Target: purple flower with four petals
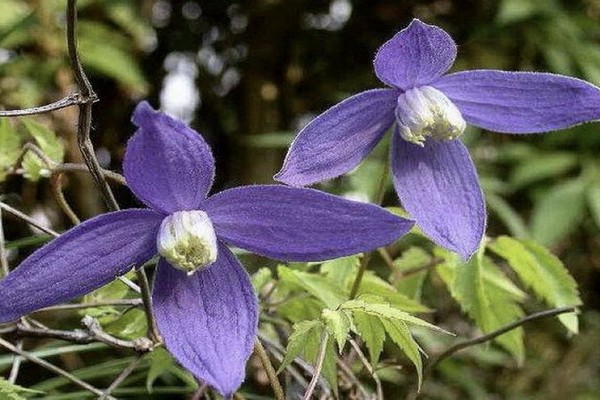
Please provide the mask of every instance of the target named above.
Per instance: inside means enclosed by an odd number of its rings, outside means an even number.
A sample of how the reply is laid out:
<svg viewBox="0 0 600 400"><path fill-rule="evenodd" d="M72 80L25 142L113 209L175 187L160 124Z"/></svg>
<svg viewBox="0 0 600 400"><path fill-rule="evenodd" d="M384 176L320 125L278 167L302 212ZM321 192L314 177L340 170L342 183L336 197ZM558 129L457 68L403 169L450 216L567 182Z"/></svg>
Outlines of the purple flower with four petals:
<svg viewBox="0 0 600 400"><path fill-rule="evenodd" d="M124 162L124 173L130 189L151 209L131 209L104 214L82 223L35 252L0 282L0 323L9 322L38 309L76 298L108 283L159 254L152 295L154 312L159 330L168 349L185 368L228 398L243 382L246 361L251 353L256 334L258 315L257 301L247 273L225 243L243 248L271 258L289 261L324 260L371 250L389 244L411 229L413 222L395 216L377 206L347 200L314 190L272 185L238 187L207 197L214 175L214 160L210 149L202 137L181 122L155 111L145 101L136 108L133 121L139 128L129 142Z"/></svg>
<svg viewBox="0 0 600 400"><path fill-rule="evenodd" d="M456 44L445 31L415 19L407 28L399 32L379 49L374 61L376 77L392 88L369 90L350 97L321 114L301 131L290 148L282 169L274 178L292 186L308 185L338 176L357 166L381 139L394 122L396 126L391 143L391 158L394 187L404 207L422 230L435 242L468 258L476 251L484 234L486 222L485 205L475 168L466 148L457 138L463 133L466 123L497 132L523 134L563 129L584 122L600 119L600 89L582 80L548 73L512 72L493 70L473 70L444 75L453 64L456 56Z"/></svg>

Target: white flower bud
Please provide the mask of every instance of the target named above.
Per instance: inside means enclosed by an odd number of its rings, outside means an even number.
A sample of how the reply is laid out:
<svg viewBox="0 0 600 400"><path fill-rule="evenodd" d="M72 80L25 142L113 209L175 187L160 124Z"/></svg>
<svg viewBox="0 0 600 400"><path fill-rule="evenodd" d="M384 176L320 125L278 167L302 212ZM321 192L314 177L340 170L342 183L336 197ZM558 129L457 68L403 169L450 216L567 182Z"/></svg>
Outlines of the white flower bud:
<svg viewBox="0 0 600 400"><path fill-rule="evenodd" d="M459 137L464 131L466 127L466 123L457 107L441 91L429 86L424 86L410 89L398 97L396 114L400 135L407 141L422 146L427 138L439 140L453 140Z"/></svg>
<svg viewBox="0 0 600 400"><path fill-rule="evenodd" d="M181 211L173 213L163 220L157 238L158 253L165 258L172 266L191 275L198 270L215 262L217 258L217 240L211 220L204 211Z"/></svg>

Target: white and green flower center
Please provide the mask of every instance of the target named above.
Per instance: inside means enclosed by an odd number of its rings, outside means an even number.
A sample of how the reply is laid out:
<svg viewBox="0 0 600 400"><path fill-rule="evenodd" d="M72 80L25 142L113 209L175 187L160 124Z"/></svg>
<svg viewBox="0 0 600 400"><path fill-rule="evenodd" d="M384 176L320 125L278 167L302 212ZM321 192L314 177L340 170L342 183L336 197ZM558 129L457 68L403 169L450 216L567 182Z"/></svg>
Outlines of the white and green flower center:
<svg viewBox="0 0 600 400"><path fill-rule="evenodd" d="M457 107L441 91L429 86L424 86L408 90L399 96L396 111L396 116L398 123L400 135L407 141L418 145L423 146L426 139L431 138L437 140L453 140L459 137L464 131L466 127L466 123Z"/></svg>
<svg viewBox="0 0 600 400"><path fill-rule="evenodd" d="M165 258L172 266L185 272L189 275L215 262L218 255L216 235L211 221L204 211L181 211L173 213L163 220L157 238L158 253Z"/></svg>

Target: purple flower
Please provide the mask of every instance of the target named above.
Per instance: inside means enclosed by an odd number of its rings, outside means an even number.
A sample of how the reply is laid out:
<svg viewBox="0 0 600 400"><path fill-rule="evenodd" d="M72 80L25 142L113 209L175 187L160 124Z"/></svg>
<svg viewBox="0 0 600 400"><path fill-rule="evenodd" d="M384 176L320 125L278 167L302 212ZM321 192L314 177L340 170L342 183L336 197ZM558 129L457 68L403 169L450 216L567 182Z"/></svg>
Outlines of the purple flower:
<svg viewBox="0 0 600 400"><path fill-rule="evenodd" d="M73 299L100 287L160 254L153 289L153 307L158 327L167 347L183 366L228 398L243 381L245 364L251 352L256 334L258 315L257 302L247 273L225 244L231 244L271 258L292 261L323 260L370 250L388 244L406 233L414 224L373 205L354 202L314 190L271 185L241 187L224 191L206 198L214 177L214 161L210 148L197 133L180 122L152 109L146 102L141 102L135 112L132 121L140 128L129 141L124 162L125 177L131 189L150 209L131 209L109 213L93 218L70 230L34 253L0 283L0 323L11 321L38 309Z"/></svg>
<svg viewBox="0 0 600 400"><path fill-rule="evenodd" d="M318 116L299 133L289 150L282 169L274 178L289 185L303 186L338 176L357 166L374 147L390 127L396 123L391 146L393 182L402 204L420 227L433 241L468 258L476 251L484 233L486 220L485 205L475 169L465 146L457 139L464 131L466 122L485 129L506 133L526 134L560 129L600 118L600 89L582 80L546 73L510 72L491 70L473 70L444 75L453 64L456 54L456 45L445 31L415 19L407 28L399 32L379 49L374 61L374 69L379 79L392 88L369 90L350 97Z"/></svg>

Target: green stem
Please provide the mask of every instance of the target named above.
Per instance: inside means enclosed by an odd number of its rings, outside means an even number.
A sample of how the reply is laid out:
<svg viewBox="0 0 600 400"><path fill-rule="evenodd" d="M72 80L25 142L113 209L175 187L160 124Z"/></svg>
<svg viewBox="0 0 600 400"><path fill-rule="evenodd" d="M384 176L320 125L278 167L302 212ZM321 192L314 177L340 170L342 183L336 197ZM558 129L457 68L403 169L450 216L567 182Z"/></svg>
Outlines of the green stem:
<svg viewBox="0 0 600 400"><path fill-rule="evenodd" d="M285 394L283 389L278 379L277 374L274 368L264 347L257 337L255 341L254 351L259 358L268 377L269 381L274 393L277 400L285 400Z"/></svg>

